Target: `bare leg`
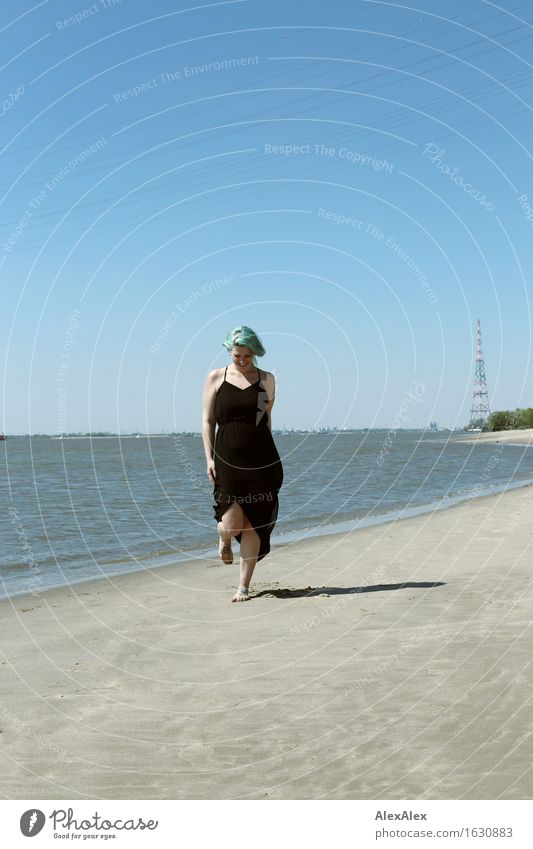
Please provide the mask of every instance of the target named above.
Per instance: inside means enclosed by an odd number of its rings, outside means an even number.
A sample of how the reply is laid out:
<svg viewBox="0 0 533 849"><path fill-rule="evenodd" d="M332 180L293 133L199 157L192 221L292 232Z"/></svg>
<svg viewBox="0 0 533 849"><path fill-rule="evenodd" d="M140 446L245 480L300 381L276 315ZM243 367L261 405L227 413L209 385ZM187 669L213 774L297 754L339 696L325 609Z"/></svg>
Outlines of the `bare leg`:
<svg viewBox="0 0 533 849"><path fill-rule="evenodd" d="M255 530L250 524L247 518L245 518L245 526L242 531L240 547L240 587L248 589L257 561L260 545L260 540L259 536ZM239 590L231 600L235 602L248 600L249 596Z"/></svg>
<svg viewBox="0 0 533 849"><path fill-rule="evenodd" d="M219 541L219 545L218 549L221 560L226 564L231 564L233 561L233 555L231 543L232 534L224 530L223 522L218 522Z"/></svg>
<svg viewBox="0 0 533 849"><path fill-rule="evenodd" d="M233 503L225 512L222 517L222 520L218 522L218 530L220 539L219 544L219 554L222 560L226 564L231 564L233 561L233 554L231 546L231 541L232 537L240 533L242 528L244 516L242 509L237 503Z"/></svg>

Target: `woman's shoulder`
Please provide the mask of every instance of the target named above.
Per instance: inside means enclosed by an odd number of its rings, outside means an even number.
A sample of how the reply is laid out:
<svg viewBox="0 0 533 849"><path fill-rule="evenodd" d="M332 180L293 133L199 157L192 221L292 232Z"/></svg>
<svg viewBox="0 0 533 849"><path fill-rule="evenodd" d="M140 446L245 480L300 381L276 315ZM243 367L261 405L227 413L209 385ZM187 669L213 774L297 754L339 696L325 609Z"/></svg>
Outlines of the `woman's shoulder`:
<svg viewBox="0 0 533 849"><path fill-rule="evenodd" d="M274 374L268 371L261 369L260 372L261 380L265 388L269 394L273 393L275 385L275 379Z"/></svg>
<svg viewBox="0 0 533 849"><path fill-rule="evenodd" d="M222 383L224 375L224 368L216 368L209 371L207 375L205 386L207 391L212 392L216 392Z"/></svg>

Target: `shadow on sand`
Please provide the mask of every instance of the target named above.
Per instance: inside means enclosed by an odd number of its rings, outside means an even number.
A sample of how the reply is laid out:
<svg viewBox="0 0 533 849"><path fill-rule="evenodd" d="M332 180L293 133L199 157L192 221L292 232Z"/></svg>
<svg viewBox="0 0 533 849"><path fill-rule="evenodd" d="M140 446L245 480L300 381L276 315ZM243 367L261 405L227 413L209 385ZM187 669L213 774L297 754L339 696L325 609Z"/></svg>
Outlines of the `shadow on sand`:
<svg viewBox="0 0 533 849"><path fill-rule="evenodd" d="M327 586L319 587L293 588L286 588L263 590L253 594L255 598L263 597L288 598L294 598L318 596L331 596L360 593L392 591L402 589L422 589L440 586L444 586L446 582L436 581L425 581L421 582L409 582L389 584L383 584L355 587L333 587Z"/></svg>

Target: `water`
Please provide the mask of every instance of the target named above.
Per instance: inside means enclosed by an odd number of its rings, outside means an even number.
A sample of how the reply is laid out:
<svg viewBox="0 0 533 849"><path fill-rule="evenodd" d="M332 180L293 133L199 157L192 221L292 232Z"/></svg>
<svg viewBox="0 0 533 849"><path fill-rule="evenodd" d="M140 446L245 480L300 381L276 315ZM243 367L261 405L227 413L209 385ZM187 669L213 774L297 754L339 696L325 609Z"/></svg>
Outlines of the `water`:
<svg viewBox="0 0 533 849"><path fill-rule="evenodd" d="M212 488L206 476L202 439L191 435L153 438L113 438L87 439L11 438L0 444L0 461L4 465L0 495L0 596L36 591L94 577L156 567L203 554L216 555L216 525L213 515ZM399 430L391 440L390 453L383 452L387 431L376 431L319 435L278 435L274 437L284 465L285 480L280 495L280 514L271 543L346 530L443 506L533 480L533 448L492 444L474 446L454 443L450 434Z"/></svg>

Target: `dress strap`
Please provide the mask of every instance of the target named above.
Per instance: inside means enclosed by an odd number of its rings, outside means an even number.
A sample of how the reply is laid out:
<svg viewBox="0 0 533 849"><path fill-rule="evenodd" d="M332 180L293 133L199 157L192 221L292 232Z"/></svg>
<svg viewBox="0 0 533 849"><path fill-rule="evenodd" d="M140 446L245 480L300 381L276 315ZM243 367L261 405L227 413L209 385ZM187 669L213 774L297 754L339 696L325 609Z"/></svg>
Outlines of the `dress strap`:
<svg viewBox="0 0 533 849"><path fill-rule="evenodd" d="M216 395L225 381L226 383L226 377L227 365L224 374L224 378L220 385L218 387L215 393Z"/></svg>

